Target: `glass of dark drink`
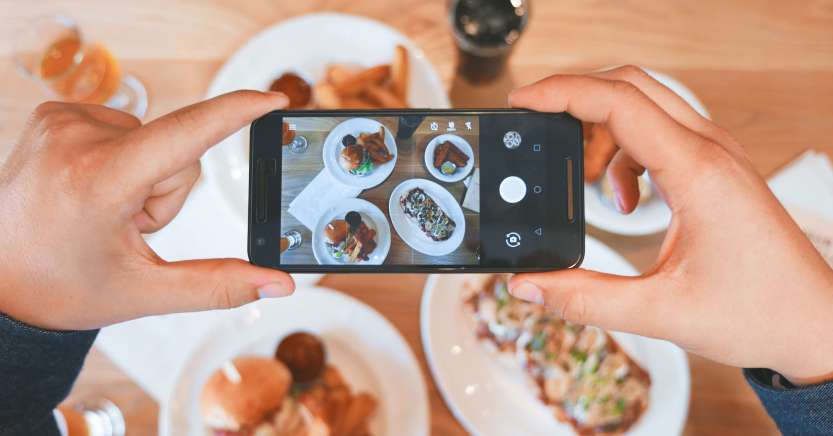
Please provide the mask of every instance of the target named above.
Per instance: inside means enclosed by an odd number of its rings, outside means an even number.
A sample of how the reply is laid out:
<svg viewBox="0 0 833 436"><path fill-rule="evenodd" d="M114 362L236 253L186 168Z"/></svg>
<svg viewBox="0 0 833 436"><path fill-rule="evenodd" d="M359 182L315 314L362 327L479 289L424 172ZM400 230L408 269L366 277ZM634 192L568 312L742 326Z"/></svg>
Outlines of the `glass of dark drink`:
<svg viewBox="0 0 833 436"><path fill-rule="evenodd" d="M503 71L510 53L524 30L529 18L529 0L451 0L449 4L449 17L459 54L458 73L471 83L484 83L496 79Z"/></svg>

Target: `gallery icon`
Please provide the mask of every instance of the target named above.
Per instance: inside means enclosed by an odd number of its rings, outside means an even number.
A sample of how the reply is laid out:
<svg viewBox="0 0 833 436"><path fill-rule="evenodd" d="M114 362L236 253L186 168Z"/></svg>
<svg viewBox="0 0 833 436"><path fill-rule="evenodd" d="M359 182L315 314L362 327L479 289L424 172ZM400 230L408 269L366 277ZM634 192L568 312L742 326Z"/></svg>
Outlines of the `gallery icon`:
<svg viewBox="0 0 833 436"><path fill-rule="evenodd" d="M439 127L437 122L431 122L430 125L430 130L433 131L437 131Z"/></svg>

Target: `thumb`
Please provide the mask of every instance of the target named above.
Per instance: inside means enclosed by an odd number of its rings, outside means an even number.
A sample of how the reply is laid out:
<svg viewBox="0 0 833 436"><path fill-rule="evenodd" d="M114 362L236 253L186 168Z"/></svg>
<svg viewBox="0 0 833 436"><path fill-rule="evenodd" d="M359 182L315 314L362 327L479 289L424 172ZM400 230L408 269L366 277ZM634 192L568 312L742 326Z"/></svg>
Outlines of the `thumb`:
<svg viewBox="0 0 833 436"><path fill-rule="evenodd" d="M515 275L509 282L509 291L514 297L544 305L563 319L573 323L591 325L612 330L629 332L648 336L652 336L661 318L662 308L659 303L661 293L653 292L652 278L648 277L630 277L614 275L581 269L573 269L557 272Z"/></svg>
<svg viewBox="0 0 833 436"><path fill-rule="evenodd" d="M147 303L153 305L148 311L155 314L233 308L262 298L281 297L291 295L295 287L293 279L286 273L272 269L255 266L241 259L207 259L172 262L158 266L161 270L154 274L155 280L153 288L158 292L156 296L143 298Z"/></svg>

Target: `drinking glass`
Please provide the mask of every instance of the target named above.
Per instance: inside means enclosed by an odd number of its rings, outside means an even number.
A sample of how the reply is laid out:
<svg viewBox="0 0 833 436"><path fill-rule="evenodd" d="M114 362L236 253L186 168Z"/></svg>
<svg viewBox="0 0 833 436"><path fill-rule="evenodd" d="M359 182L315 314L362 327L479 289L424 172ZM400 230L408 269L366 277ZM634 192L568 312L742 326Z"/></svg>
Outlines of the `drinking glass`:
<svg viewBox="0 0 833 436"><path fill-rule="evenodd" d="M301 246L303 241L302 236L297 230L291 230L286 232L281 235L280 246L280 252L283 252L287 250L292 250L297 248Z"/></svg>
<svg viewBox="0 0 833 436"><path fill-rule="evenodd" d="M77 25L71 18L61 15L51 15L33 19L17 32L14 43L13 57L22 74L40 83L54 97L63 101L100 104L130 113L141 119L147 110L147 93L141 82L133 76L123 73L117 61L106 47L100 44L86 41Z"/></svg>

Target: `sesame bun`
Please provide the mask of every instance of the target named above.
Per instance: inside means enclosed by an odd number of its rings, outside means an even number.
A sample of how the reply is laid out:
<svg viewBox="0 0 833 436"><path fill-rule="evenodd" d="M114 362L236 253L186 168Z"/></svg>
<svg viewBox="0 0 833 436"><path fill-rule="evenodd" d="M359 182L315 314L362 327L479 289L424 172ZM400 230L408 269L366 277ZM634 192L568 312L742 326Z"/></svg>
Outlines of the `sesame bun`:
<svg viewBox="0 0 833 436"><path fill-rule="evenodd" d="M222 430L237 431L244 427L255 426L268 417L269 414L278 410L286 397L292 382L291 374L285 365L276 359L256 356L244 356L233 359L233 365L241 377L235 384L223 369L216 370L205 383L200 399L201 412L206 425L213 429Z"/></svg>

